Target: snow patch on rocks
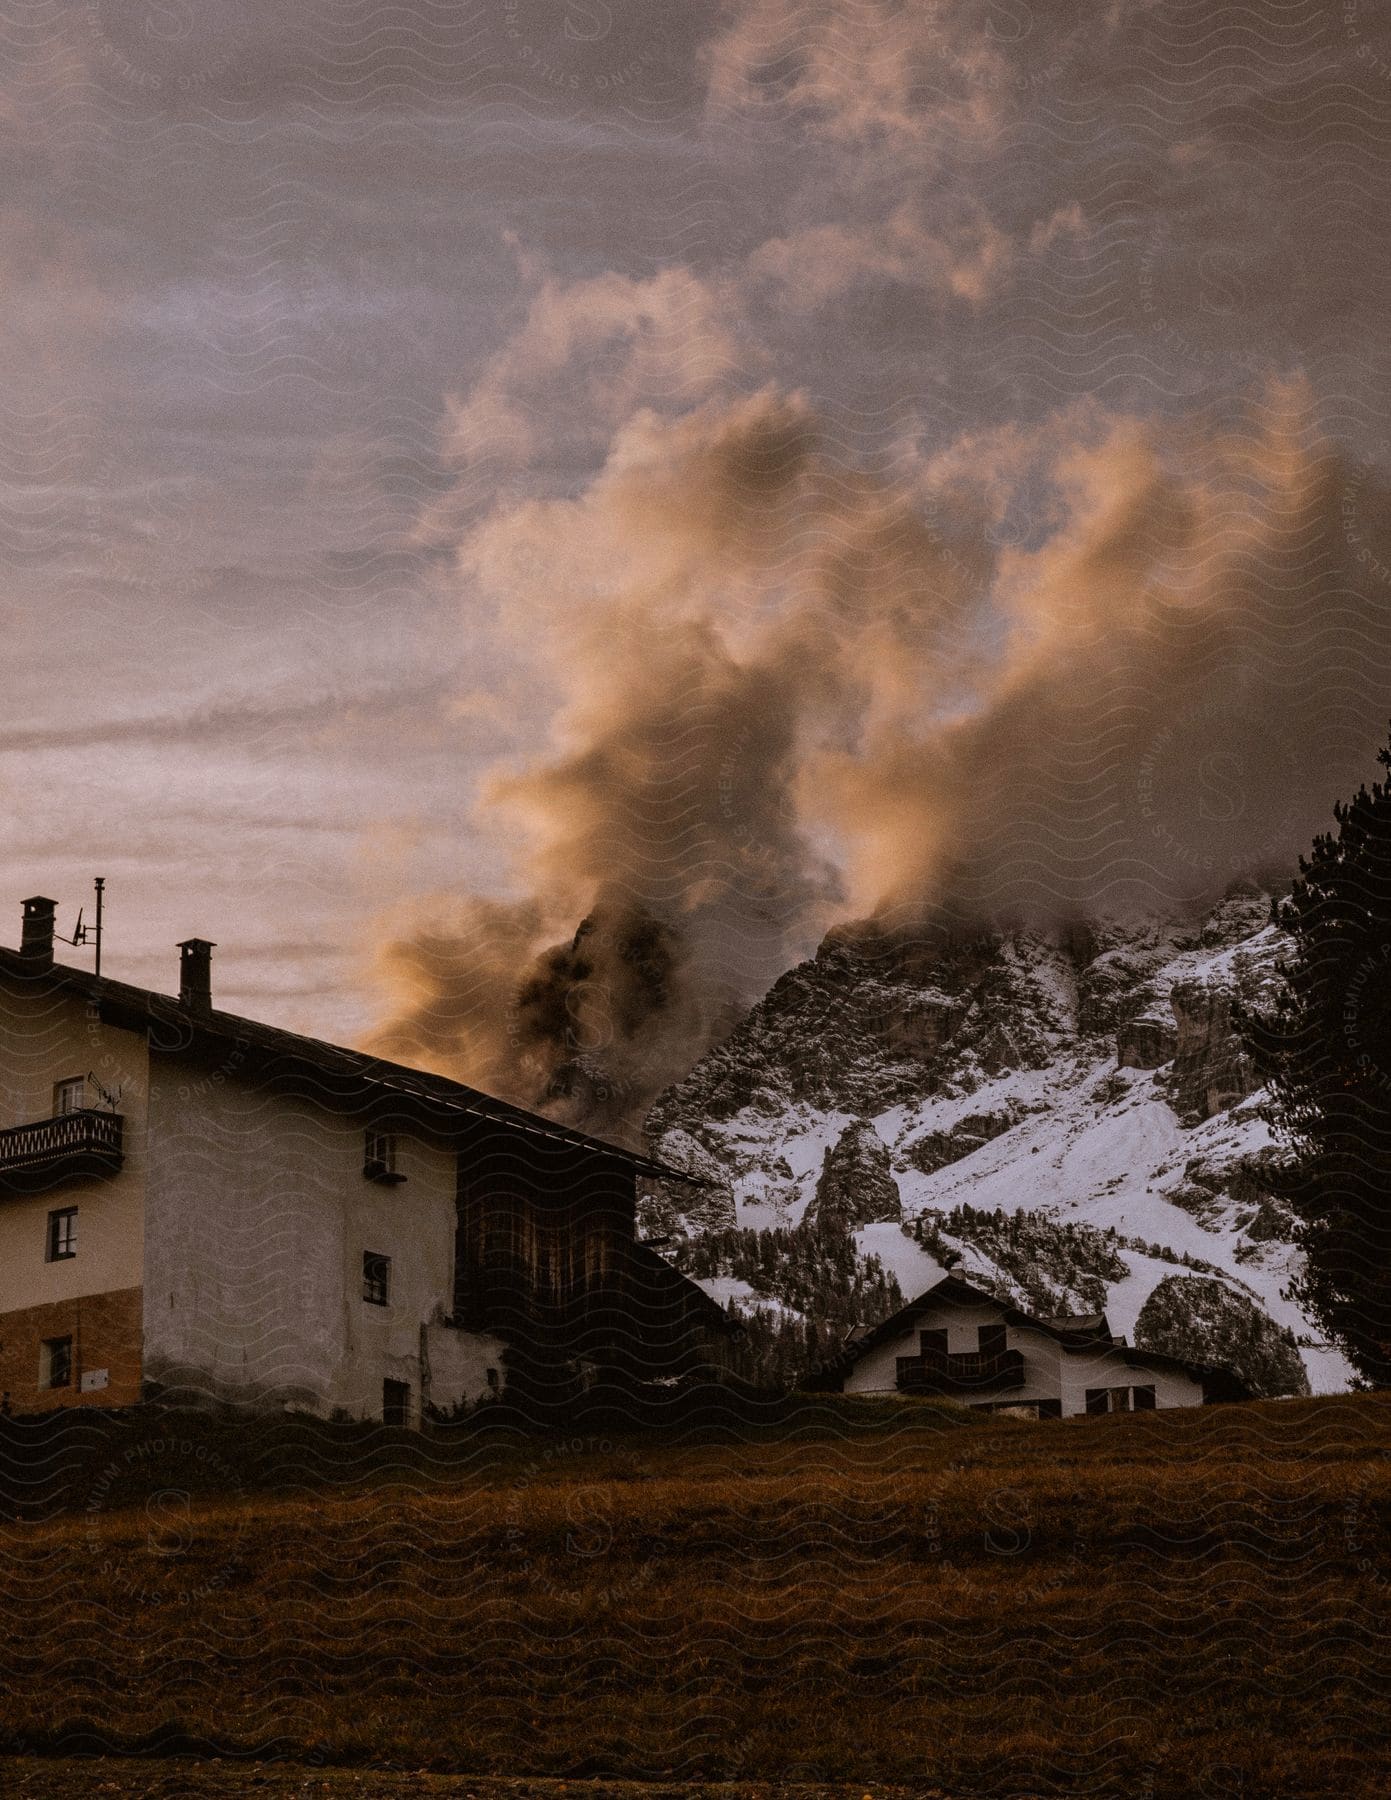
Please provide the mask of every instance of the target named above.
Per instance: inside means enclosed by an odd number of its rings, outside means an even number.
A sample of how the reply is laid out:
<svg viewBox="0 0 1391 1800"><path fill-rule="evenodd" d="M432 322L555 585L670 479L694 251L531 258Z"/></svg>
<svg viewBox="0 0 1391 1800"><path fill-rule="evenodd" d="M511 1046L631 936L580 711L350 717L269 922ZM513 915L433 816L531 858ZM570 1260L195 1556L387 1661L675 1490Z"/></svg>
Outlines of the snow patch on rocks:
<svg viewBox="0 0 1391 1800"><path fill-rule="evenodd" d="M816 1198L828 1166L839 1172L835 1211L911 1296L932 1283L941 1265L910 1239L914 1222L966 1205L982 1211L1028 1212L1117 1234L1125 1276L1109 1285L1107 1311L1115 1330L1132 1331L1151 1292L1175 1276L1179 1258L1294 1336L1315 1392L1346 1387L1350 1374L1340 1355L1321 1346L1285 1290L1299 1266L1287 1217L1267 1189L1274 1147L1230 1020L1234 1003L1259 998L1273 980L1282 936L1269 922L1269 897L1252 890L1234 894L1202 918L1174 921L1094 921L1055 932L897 937L874 924L836 929L811 959L785 974L725 1040L657 1101L647 1124L655 1150L672 1161L669 1144L724 1187L714 1212L751 1227L795 1226L823 1212ZM707 1228L712 1206L674 1189L669 1209L691 1233ZM903 1230L894 1223L885 1175L897 1192Z"/></svg>

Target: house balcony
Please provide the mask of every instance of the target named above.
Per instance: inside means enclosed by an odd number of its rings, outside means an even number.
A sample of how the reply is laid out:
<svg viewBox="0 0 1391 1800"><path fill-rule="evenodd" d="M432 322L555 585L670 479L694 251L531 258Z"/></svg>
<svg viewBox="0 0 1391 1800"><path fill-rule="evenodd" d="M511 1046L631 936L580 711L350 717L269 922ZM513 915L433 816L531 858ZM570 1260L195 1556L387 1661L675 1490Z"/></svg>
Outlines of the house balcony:
<svg viewBox="0 0 1391 1800"><path fill-rule="evenodd" d="M0 1191L24 1193L40 1191L79 1177L113 1175L123 1166L123 1116L114 1113L82 1110L41 1121L0 1130Z"/></svg>
<svg viewBox="0 0 1391 1800"><path fill-rule="evenodd" d="M936 1353L896 1359L896 1385L900 1392L939 1395L948 1397L986 1391L1018 1389L1025 1384L1024 1356L1016 1349L987 1354L977 1352L956 1354Z"/></svg>

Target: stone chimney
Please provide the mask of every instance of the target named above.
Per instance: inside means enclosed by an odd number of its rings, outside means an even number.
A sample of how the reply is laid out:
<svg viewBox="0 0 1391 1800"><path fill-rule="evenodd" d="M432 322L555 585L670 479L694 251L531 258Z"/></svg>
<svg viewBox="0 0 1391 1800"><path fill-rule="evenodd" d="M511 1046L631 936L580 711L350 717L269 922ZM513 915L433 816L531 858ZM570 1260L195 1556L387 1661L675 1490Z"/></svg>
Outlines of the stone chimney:
<svg viewBox="0 0 1391 1800"><path fill-rule="evenodd" d="M21 947L20 954L33 969L50 969L53 963L56 902L45 897L35 896L24 900Z"/></svg>
<svg viewBox="0 0 1391 1800"><path fill-rule="evenodd" d="M211 1011L211 952L215 946L212 942L198 938L189 938L178 945L181 951L179 1000L181 1006L190 1011L205 1013Z"/></svg>

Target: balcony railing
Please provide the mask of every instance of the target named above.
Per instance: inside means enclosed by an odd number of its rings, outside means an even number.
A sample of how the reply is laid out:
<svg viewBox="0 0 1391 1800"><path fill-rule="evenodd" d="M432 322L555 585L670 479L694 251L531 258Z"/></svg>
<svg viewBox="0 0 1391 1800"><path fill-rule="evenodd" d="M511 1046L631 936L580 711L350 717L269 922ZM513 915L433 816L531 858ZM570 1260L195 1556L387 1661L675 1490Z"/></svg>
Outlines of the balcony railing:
<svg viewBox="0 0 1391 1800"><path fill-rule="evenodd" d="M897 1387L902 1392L950 1395L998 1389L1016 1389L1024 1385L1025 1375L1023 1354L1015 1349L995 1353L936 1353L896 1359Z"/></svg>
<svg viewBox="0 0 1391 1800"><path fill-rule="evenodd" d="M0 1130L0 1188L16 1191L29 1191L55 1185L77 1176L114 1174L122 1166L123 1117L115 1113L81 1110L42 1121Z"/></svg>

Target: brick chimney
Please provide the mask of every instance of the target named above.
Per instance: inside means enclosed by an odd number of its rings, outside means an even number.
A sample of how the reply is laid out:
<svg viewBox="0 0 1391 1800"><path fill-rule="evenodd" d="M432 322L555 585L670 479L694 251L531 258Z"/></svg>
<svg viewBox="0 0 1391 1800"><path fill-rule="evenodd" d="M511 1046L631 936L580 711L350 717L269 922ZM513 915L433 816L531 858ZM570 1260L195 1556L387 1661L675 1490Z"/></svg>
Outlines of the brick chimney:
<svg viewBox="0 0 1391 1800"><path fill-rule="evenodd" d="M35 970L52 968L55 925L56 901L40 896L24 899L20 954Z"/></svg>
<svg viewBox="0 0 1391 1800"><path fill-rule="evenodd" d="M179 1001L181 1006L190 1011L205 1013L211 1011L211 953L216 944L199 938L192 938L181 942L180 981Z"/></svg>

